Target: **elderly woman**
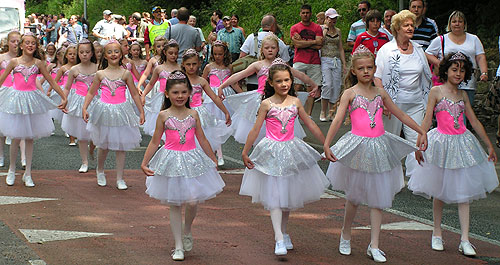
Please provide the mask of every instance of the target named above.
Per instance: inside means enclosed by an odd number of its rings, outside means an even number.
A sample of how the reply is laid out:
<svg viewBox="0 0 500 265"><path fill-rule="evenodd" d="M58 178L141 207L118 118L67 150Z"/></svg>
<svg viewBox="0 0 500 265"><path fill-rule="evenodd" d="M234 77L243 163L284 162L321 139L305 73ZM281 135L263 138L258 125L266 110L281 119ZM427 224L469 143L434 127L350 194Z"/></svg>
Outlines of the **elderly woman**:
<svg viewBox="0 0 500 265"><path fill-rule="evenodd" d="M481 81L487 81L488 79L486 58L482 43L477 36L466 32L467 28L467 22L464 14L460 11L453 11L449 17L448 24L446 30L450 33L436 37L425 51L429 62L438 67L443 55L460 51L470 58L473 65L474 70L479 76L479 72ZM466 82L462 82L459 88L466 91L470 101L471 105L473 105L475 92L477 85L476 81L477 75L472 75L471 79Z"/></svg>
<svg viewBox="0 0 500 265"><path fill-rule="evenodd" d="M406 113L419 124L422 122L427 101L427 95L432 85L431 80L432 77L425 54L421 46L417 43L412 41L416 16L408 10L403 10L392 17L391 28L394 37L393 40L381 47L377 54L376 61L375 85L384 88L398 107ZM403 129L405 139L416 143L417 137L417 133L407 126L402 126L402 123L395 117L388 116L384 118L384 126L385 130L396 135L400 135ZM412 170L418 165L413 155L409 155L406 159L406 175L411 175Z"/></svg>

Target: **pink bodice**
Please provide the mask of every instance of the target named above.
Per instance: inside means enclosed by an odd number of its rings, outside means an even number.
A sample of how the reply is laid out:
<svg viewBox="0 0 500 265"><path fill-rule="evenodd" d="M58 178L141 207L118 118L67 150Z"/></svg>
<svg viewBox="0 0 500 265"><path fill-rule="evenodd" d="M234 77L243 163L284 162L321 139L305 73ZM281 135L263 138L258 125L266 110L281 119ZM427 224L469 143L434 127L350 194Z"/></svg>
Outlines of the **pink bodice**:
<svg viewBox="0 0 500 265"><path fill-rule="evenodd" d="M57 73L59 69L59 67L54 67L50 72L50 74L53 80L54 78L54 81L57 75Z"/></svg>
<svg viewBox="0 0 500 265"><path fill-rule="evenodd" d="M128 63L122 65L122 69L123 68L130 71L131 73L132 68L132 64L130 62L126 62Z"/></svg>
<svg viewBox="0 0 500 265"><path fill-rule="evenodd" d="M159 73L158 82L160 82L159 92L162 93L164 93L166 88L166 83L167 79L170 74L170 72L166 71L162 71Z"/></svg>
<svg viewBox="0 0 500 265"><path fill-rule="evenodd" d="M278 141L288 141L294 138L294 125L295 119L298 114L298 110L296 105L293 105L285 107L281 107L275 106L271 102L271 107L266 116L266 137L273 140Z"/></svg>
<svg viewBox="0 0 500 265"><path fill-rule="evenodd" d="M195 136L196 120L190 114L187 117L181 120L176 117L171 116L166 119L165 124L165 141L164 148L171 150L180 151L188 151L196 148Z"/></svg>
<svg viewBox="0 0 500 265"><path fill-rule="evenodd" d="M215 88L213 87L218 88L224 81L228 79L231 74L231 72L229 68L221 69L215 68L211 68L211 69L208 75L209 79L210 87Z"/></svg>
<svg viewBox="0 0 500 265"><path fill-rule="evenodd" d="M190 107L198 107L202 105L203 88L202 88L201 84L193 84L192 87L193 90L191 94L190 103Z"/></svg>
<svg viewBox="0 0 500 265"><path fill-rule="evenodd" d="M13 88L17 90L24 91L33 91L37 89L36 86L36 78L39 71L38 67L34 64L32 66L28 67L24 65L20 64L19 64L13 69L12 74L14 79L14 83Z"/></svg>
<svg viewBox="0 0 500 265"><path fill-rule="evenodd" d="M75 93L81 96L86 96L87 93L90 87L95 76L95 73L90 75L87 75L80 73L75 77L75 81L72 88L76 89Z"/></svg>
<svg viewBox="0 0 500 265"><path fill-rule="evenodd" d="M454 135L465 133L466 129L463 119L463 115L465 108L465 104L463 100L461 100L454 102L444 97L434 106L434 112L436 117L437 123L437 130L443 134Z"/></svg>
<svg viewBox="0 0 500 265"><path fill-rule="evenodd" d="M371 138L380 136L385 133L382 117L383 100L381 96L377 95L371 100L365 97L360 95L356 95L352 101L349 107L350 115L352 126L351 132L356 135L364 137L371 137Z"/></svg>
<svg viewBox="0 0 500 265"><path fill-rule="evenodd" d="M2 86L8 87L12 87L14 83L13 82L13 77L11 73L5 80L3 84L0 84ZM6 60L5 60L0 63L0 75L3 74L9 62Z"/></svg>
<svg viewBox="0 0 500 265"><path fill-rule="evenodd" d="M264 66L258 71L257 75L258 81L258 87L257 92L261 94L264 94L265 84L267 80L269 72L269 66Z"/></svg>
<svg viewBox="0 0 500 265"><path fill-rule="evenodd" d="M136 69L141 76L142 76L144 72L147 65L148 64L143 64L139 65L136 65ZM132 74L134 82L137 83L139 80Z"/></svg>
<svg viewBox="0 0 500 265"><path fill-rule="evenodd" d="M59 86L64 87L67 81L69 73L70 70L68 70L64 72L60 79L58 83Z"/></svg>
<svg viewBox="0 0 500 265"><path fill-rule="evenodd" d="M126 101L126 94L125 94L127 87L125 82L121 79L111 80L106 77L105 76L102 80L100 85L101 89L101 95L100 100L105 103L112 104L118 104L122 103Z"/></svg>

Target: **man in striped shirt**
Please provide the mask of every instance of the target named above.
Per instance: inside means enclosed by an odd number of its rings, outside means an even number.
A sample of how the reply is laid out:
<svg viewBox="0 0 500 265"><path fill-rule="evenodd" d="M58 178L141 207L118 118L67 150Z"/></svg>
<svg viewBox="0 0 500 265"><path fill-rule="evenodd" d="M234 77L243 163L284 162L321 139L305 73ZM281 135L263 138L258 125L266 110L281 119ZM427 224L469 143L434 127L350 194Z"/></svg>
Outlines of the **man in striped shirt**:
<svg viewBox="0 0 500 265"><path fill-rule="evenodd" d="M436 24L430 19L425 17L425 12L426 0L410 0L409 6L409 10L417 17L414 31L414 35L412 40L423 46L424 51L429 45L432 40L438 36L438 30Z"/></svg>
<svg viewBox="0 0 500 265"><path fill-rule="evenodd" d="M347 42L348 46L353 47L355 43L357 36L366 31L365 18L365 17L371 6L370 2L366 1L361 1L358 5L358 12L360 15L361 19L353 23L350 28L347 39Z"/></svg>

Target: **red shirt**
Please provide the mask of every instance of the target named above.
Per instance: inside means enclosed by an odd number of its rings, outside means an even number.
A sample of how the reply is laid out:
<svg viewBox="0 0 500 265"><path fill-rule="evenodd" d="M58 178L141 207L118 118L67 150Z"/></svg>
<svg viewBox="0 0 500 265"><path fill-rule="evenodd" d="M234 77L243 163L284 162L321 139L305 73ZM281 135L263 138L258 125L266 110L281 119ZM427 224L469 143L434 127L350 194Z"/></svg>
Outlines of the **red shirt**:
<svg viewBox="0 0 500 265"><path fill-rule="evenodd" d="M386 43L390 41L388 37L385 33L379 32L376 36L372 36L366 31L361 34L357 36L353 49L353 53L359 45L362 44L366 47L375 55L376 55L378 50Z"/></svg>
<svg viewBox="0 0 500 265"><path fill-rule="evenodd" d="M291 27L290 31L290 35L293 39L294 34L297 33L301 36L302 40L315 40L317 36L323 37L322 29L317 23L312 22L306 27L301 21ZM294 63L299 62L307 64L320 64L320 58L318 49L306 48L295 48L295 53L293 61Z"/></svg>

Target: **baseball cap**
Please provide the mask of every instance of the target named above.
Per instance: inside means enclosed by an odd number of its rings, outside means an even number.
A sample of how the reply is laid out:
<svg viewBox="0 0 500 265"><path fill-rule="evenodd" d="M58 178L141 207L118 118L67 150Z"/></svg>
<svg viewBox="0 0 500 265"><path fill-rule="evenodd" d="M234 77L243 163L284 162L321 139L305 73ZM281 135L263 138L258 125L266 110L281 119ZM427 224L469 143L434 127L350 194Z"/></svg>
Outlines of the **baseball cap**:
<svg viewBox="0 0 500 265"><path fill-rule="evenodd" d="M340 16L335 9L331 8L330 8L325 12L325 16L326 16L333 19L334 18L338 17Z"/></svg>
<svg viewBox="0 0 500 265"><path fill-rule="evenodd" d="M112 11L108 10L104 10L103 13L103 15L111 15L112 13Z"/></svg>
<svg viewBox="0 0 500 265"><path fill-rule="evenodd" d="M225 16L221 19L224 20L231 20L231 17L227 16Z"/></svg>
<svg viewBox="0 0 500 265"><path fill-rule="evenodd" d="M161 12L161 7L160 6L156 6L152 8L152 12L154 12L159 9Z"/></svg>

